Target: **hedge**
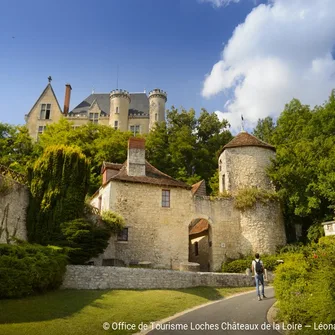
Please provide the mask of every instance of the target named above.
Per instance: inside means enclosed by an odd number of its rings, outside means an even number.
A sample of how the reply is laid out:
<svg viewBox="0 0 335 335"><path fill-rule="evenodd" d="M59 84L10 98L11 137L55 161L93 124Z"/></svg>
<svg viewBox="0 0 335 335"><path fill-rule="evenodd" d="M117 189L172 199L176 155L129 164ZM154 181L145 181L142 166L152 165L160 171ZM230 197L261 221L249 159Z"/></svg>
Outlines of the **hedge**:
<svg viewBox="0 0 335 335"><path fill-rule="evenodd" d="M45 247L37 245L26 244L20 245L14 245L2 244L0 247L0 298L17 298L58 288L61 284L66 269L67 259L66 255L62 253L61 248L51 247Z"/></svg>

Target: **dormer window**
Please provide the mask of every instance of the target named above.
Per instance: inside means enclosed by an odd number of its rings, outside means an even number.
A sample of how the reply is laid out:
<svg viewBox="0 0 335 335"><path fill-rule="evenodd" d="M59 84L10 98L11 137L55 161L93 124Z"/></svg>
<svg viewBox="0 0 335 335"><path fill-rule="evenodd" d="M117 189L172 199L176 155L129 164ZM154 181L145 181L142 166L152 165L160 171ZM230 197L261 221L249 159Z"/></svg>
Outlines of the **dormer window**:
<svg viewBox="0 0 335 335"><path fill-rule="evenodd" d="M51 104L41 104L40 117L40 119L50 119L51 113Z"/></svg>

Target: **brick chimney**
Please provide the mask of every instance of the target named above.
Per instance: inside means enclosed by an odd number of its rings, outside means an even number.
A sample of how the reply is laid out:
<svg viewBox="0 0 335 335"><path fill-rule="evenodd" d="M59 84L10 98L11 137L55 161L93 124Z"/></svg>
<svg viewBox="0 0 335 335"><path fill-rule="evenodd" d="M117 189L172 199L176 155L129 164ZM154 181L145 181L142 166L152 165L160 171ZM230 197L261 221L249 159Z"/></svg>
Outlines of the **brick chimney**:
<svg viewBox="0 0 335 335"><path fill-rule="evenodd" d="M70 84L66 84L65 86L66 86L65 95L64 104L64 108L63 113L66 117L69 111L70 99L70 97L72 88Z"/></svg>
<svg viewBox="0 0 335 335"><path fill-rule="evenodd" d="M132 137L128 141L128 146L127 169L127 174L130 176L145 176L145 139Z"/></svg>

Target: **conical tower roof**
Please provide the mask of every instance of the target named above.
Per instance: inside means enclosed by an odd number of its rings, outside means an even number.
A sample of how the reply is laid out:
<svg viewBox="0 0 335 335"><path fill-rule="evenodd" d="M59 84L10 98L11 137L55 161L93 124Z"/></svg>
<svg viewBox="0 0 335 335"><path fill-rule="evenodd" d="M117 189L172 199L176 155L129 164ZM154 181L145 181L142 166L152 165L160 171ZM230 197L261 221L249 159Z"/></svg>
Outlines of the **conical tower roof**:
<svg viewBox="0 0 335 335"><path fill-rule="evenodd" d="M275 147L267 143L260 140L254 136L244 131L243 131L236 136L228 143L224 146L221 152L228 148L232 148L250 146L254 146L261 147L275 151Z"/></svg>

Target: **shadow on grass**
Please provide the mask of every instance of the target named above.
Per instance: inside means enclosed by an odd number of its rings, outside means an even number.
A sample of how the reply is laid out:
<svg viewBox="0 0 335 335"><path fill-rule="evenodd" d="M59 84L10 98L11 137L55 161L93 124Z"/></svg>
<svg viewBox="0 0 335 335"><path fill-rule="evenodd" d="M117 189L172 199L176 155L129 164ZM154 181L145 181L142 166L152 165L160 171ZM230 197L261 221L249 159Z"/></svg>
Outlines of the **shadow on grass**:
<svg viewBox="0 0 335 335"><path fill-rule="evenodd" d="M20 299L12 299L0 300L0 324L32 322L39 321L44 321L68 317L81 310L88 305L91 305L96 300L102 297L106 292L110 292L110 290L59 290L40 295L33 296Z"/></svg>

